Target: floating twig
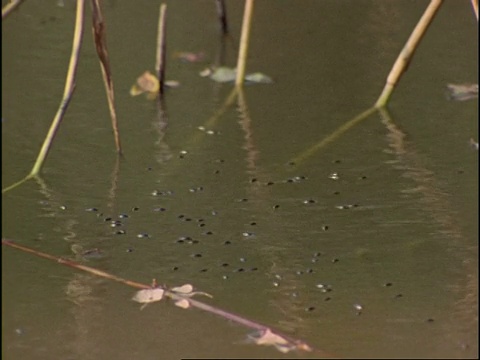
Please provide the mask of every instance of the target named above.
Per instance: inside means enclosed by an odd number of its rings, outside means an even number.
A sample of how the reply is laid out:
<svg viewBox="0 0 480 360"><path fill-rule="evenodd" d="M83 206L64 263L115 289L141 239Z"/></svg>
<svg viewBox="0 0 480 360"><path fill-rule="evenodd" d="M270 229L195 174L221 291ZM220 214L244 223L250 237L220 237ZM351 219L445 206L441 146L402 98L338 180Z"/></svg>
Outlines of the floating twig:
<svg viewBox="0 0 480 360"><path fill-rule="evenodd" d="M2 239L2 245L11 247L46 259L52 260L60 264L84 271L94 275L118 282L141 290L134 295L133 300L144 304L142 308L147 304L162 300L163 297L167 297L173 300L177 306L184 308L194 307L219 316L236 323L260 332L261 336L256 338L259 341L253 341L259 345L272 345L282 352L294 350L306 351L310 352L313 351L324 356L333 357L331 355L319 350L313 350L309 345L302 341L280 333L265 325L252 321L240 316L190 298L195 295L211 295L201 292L193 291L193 287L189 284L178 287L169 288L157 286L156 280L152 281L152 285L148 285L125 279L91 267L69 260L38 251L25 246L20 245L8 239Z"/></svg>
<svg viewBox="0 0 480 360"><path fill-rule="evenodd" d="M10 247L18 249L25 252L30 253L43 258L55 261L60 264L90 273L94 275L118 282L122 283L129 286L141 289L147 289L151 286L128 280L122 278L94 268L84 265L78 263L74 261L58 257L45 253L20 245L10 240L2 239L2 244Z"/></svg>
<svg viewBox="0 0 480 360"><path fill-rule="evenodd" d="M253 10L254 0L246 0L245 4L241 35L240 46L237 63L237 69L236 80L235 84L238 86L242 85L244 81L245 72L248 49L250 34L251 25Z"/></svg>
<svg viewBox="0 0 480 360"><path fill-rule="evenodd" d="M374 106L377 108L384 107L387 103L401 76L407 69L412 57L413 56L418 45L439 8L442 3L442 0L431 0L431 1L409 38L407 42L397 58L387 78L387 81L381 94Z"/></svg>
<svg viewBox="0 0 480 360"><path fill-rule="evenodd" d="M117 118L115 108L114 93L113 82L109 63L109 59L106 42L105 25L99 0L91 0L92 12L92 28L94 40L101 67L102 75L104 81L112 124L116 149L118 154L122 154Z"/></svg>

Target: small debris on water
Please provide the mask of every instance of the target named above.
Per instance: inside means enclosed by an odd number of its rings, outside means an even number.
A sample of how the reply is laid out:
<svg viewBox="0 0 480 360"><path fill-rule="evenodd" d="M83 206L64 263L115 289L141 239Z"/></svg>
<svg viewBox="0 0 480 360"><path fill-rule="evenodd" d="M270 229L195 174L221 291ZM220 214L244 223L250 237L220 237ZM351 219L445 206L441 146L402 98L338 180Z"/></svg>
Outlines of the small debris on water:
<svg viewBox="0 0 480 360"><path fill-rule="evenodd" d="M250 232L244 232L241 234L245 237L251 237L255 235L254 233Z"/></svg>
<svg viewBox="0 0 480 360"><path fill-rule="evenodd" d="M478 150L479 150L479 143L474 140L472 137L469 142L470 145L473 149Z"/></svg>
<svg viewBox="0 0 480 360"><path fill-rule="evenodd" d="M362 311L363 310L363 306L362 305L357 303L358 304L355 304L353 305L354 309L358 311Z"/></svg>
<svg viewBox="0 0 480 360"><path fill-rule="evenodd" d="M342 210L354 208L360 206L357 204L345 204L347 205L342 205L334 206L338 209Z"/></svg>

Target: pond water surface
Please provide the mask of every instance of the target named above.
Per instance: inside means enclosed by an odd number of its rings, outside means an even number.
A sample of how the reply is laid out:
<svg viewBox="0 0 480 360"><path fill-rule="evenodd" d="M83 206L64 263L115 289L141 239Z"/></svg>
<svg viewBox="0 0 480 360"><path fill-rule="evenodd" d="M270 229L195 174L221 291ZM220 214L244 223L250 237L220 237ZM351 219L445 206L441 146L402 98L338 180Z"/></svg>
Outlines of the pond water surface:
<svg viewBox="0 0 480 360"><path fill-rule="evenodd" d="M166 93L163 112L143 96L131 97L128 91L140 74L154 68L158 4L154 1L102 1L124 157L117 160L105 93L90 28L89 8L75 93L39 180L31 180L2 195L2 237L52 255L71 259L124 278L148 284L154 278L161 284L176 286L188 283L214 296L200 300L276 329L337 357L378 357L477 358L478 354L478 154L468 143L471 138L478 141L478 99L462 102L446 101L446 84L478 82L477 23L469 1L450 1L443 4L385 112L375 113L342 132L337 129L376 102L389 70L429 1L259 1L255 5L247 72L262 72L272 77L276 83L246 86L230 107L222 108L233 87L198 76L212 62L235 67L244 2L226 1L231 37L222 41L213 1L168 2L168 34L167 77L182 84ZM272 348L246 343L249 330L217 316L194 309L183 310L163 301L143 308L131 300L136 289L2 246L2 354L7 359L134 359L318 357L318 353L299 352L285 355ZM61 99L70 54L75 14L74 1L28 1L2 23L2 189L29 173ZM204 62L184 64L173 56L176 51L205 52ZM102 256L78 257L71 251L72 245L101 250Z"/></svg>

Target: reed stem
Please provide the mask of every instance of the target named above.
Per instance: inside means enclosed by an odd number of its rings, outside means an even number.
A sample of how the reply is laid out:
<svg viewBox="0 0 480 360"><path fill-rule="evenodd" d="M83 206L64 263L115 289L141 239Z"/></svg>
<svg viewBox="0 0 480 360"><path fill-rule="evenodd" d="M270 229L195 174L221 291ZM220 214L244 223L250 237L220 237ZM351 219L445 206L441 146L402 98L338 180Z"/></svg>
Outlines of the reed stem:
<svg viewBox="0 0 480 360"><path fill-rule="evenodd" d="M116 148L118 154L122 153L117 117L115 108L114 93L113 81L110 68L109 59L106 42L105 23L103 17L99 0L91 0L92 10L92 29L97 52L100 62L101 70L106 92L112 124L112 126Z"/></svg>
<svg viewBox="0 0 480 360"><path fill-rule="evenodd" d="M165 78L166 56L166 18L167 4L161 4L160 9L159 19L158 26L157 43L156 70L159 83L159 96L162 97L164 93L165 87Z"/></svg>
<svg viewBox="0 0 480 360"><path fill-rule="evenodd" d="M77 0L75 28L72 50L69 65L63 97L61 103L49 130L30 175L33 176L38 175L42 167L47 156L64 115L74 92L77 67L83 37L84 9L85 0Z"/></svg>
<svg viewBox="0 0 480 360"><path fill-rule="evenodd" d="M428 27L431 23L443 0L431 0L431 1L409 38L407 42L397 58L387 78L387 81L381 94L374 106L377 108L384 107L387 103L399 80L402 75L407 69L411 59L414 54L417 47Z"/></svg>
<svg viewBox="0 0 480 360"><path fill-rule="evenodd" d="M245 4L244 13L241 36L239 53L238 57L236 70L237 70L236 76L236 80L235 85L239 86L243 85L245 73L247 56L248 54L248 49L250 34L254 2L254 0L246 0Z"/></svg>
<svg viewBox="0 0 480 360"><path fill-rule="evenodd" d="M216 6L217 12L221 27L222 33L223 35L227 35L229 31L228 28L227 18L225 0L216 0Z"/></svg>

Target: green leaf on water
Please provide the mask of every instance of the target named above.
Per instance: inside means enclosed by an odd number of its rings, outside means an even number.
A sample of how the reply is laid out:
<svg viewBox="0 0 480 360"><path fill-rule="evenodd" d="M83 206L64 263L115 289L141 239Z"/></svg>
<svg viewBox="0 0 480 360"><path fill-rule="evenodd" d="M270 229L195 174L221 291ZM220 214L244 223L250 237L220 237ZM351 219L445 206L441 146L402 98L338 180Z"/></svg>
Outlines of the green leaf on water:
<svg viewBox="0 0 480 360"><path fill-rule="evenodd" d="M273 79L268 76L262 73L258 72L254 73L245 75L245 80L249 82L256 83L270 84L273 83Z"/></svg>
<svg viewBox="0 0 480 360"><path fill-rule="evenodd" d="M208 68L204 70L199 75L203 77L208 77L214 81L221 83L234 82L236 78L236 69L231 68L221 66L223 67L212 68ZM256 72L251 74L247 74L245 77L245 81L249 83L264 84L269 84L273 83L272 78L260 72Z"/></svg>

